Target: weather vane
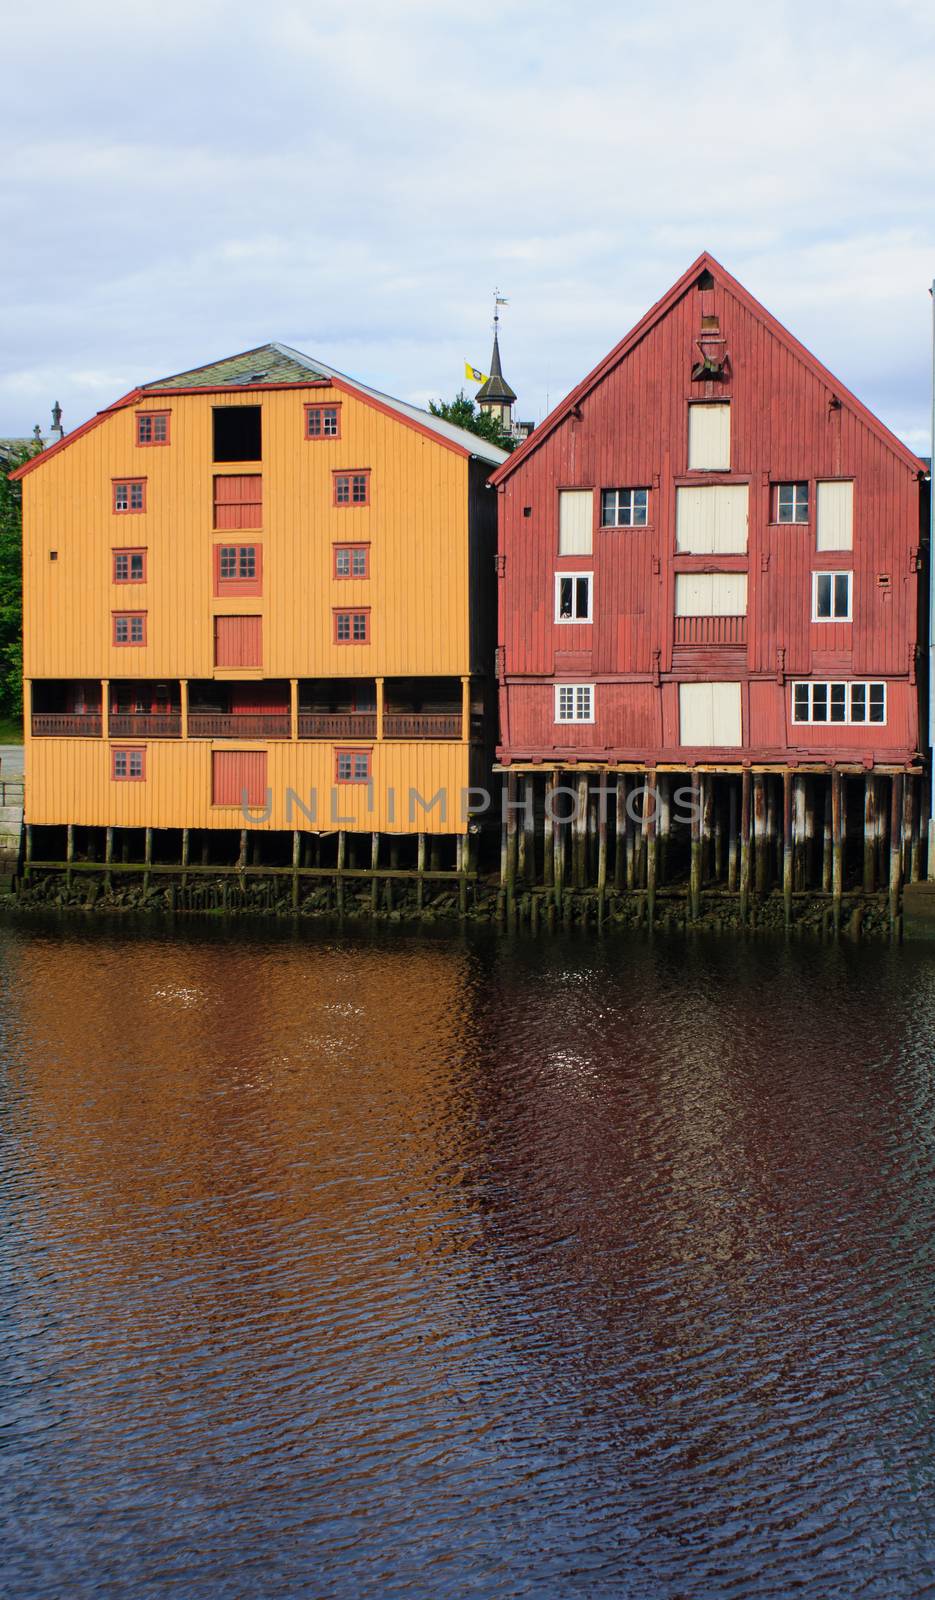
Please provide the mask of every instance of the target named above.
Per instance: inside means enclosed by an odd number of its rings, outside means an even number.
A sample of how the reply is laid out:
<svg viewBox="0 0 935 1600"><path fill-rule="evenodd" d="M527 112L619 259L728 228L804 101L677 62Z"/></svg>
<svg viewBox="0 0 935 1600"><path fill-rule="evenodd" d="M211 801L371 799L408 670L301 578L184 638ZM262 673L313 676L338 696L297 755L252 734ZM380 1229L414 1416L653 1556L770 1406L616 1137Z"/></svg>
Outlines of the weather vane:
<svg viewBox="0 0 935 1600"><path fill-rule="evenodd" d="M495 336L498 332L499 312L499 307L508 305L508 299L500 295L499 288L495 288L494 294L495 296L494 308L493 329Z"/></svg>

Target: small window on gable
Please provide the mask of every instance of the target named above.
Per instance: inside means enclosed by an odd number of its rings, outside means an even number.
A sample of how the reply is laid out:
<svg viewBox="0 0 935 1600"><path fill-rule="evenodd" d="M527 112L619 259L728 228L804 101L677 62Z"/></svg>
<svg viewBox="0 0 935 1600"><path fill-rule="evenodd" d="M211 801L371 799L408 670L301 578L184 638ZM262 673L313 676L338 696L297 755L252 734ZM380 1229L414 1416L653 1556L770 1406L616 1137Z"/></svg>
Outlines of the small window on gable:
<svg viewBox="0 0 935 1600"><path fill-rule="evenodd" d="M113 582L118 583L141 583L146 581L146 549L118 549L112 551L113 565Z"/></svg>
<svg viewBox="0 0 935 1600"><path fill-rule="evenodd" d="M113 480L112 489L113 496L112 503L114 513L142 513L146 507L146 478Z"/></svg>
<svg viewBox="0 0 935 1600"><path fill-rule="evenodd" d="M261 407L257 405L232 405L213 407L213 461L218 462L250 461L257 462L262 459L262 442Z"/></svg>
<svg viewBox="0 0 935 1600"><path fill-rule="evenodd" d="M338 579L365 579L369 577L369 544L337 544L333 546L334 556L334 577Z"/></svg>
<svg viewBox="0 0 935 1600"><path fill-rule="evenodd" d="M337 403L330 405L305 405L306 427L306 438L310 440L335 439L340 438L340 407Z"/></svg>
<svg viewBox="0 0 935 1600"><path fill-rule="evenodd" d="M779 483L773 485L773 494L772 517L775 522L790 524L806 524L809 519L809 485L807 481Z"/></svg>
<svg viewBox="0 0 935 1600"><path fill-rule="evenodd" d="M368 749L335 750L335 781L342 783L366 783L370 781L372 752Z"/></svg>
<svg viewBox="0 0 935 1600"><path fill-rule="evenodd" d="M114 781L145 781L145 747L111 747L112 777Z"/></svg>
<svg viewBox="0 0 935 1600"><path fill-rule="evenodd" d="M138 446L149 446L168 445L170 441L170 413L166 411L145 411L136 414L136 442Z"/></svg>
<svg viewBox="0 0 935 1600"><path fill-rule="evenodd" d="M592 619L592 573L555 573L555 621L561 623L590 623Z"/></svg>
<svg viewBox="0 0 935 1600"><path fill-rule="evenodd" d="M648 488L622 488L620 489L603 489L601 493L601 527L617 527L646 526L648 519Z"/></svg>
<svg viewBox="0 0 935 1600"><path fill-rule="evenodd" d="M369 505L370 501L369 481L370 477L369 469L355 471L337 472L333 473L333 505L344 507Z"/></svg>

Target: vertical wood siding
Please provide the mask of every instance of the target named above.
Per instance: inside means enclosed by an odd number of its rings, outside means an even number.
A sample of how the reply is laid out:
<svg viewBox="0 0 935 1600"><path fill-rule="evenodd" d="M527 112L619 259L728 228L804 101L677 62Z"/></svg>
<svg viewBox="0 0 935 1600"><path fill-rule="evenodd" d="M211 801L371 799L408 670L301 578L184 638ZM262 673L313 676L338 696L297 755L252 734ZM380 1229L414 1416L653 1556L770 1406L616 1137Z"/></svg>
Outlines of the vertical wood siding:
<svg viewBox="0 0 935 1600"><path fill-rule="evenodd" d="M215 750L212 754L212 803L216 805L261 807L265 804L267 785L267 752L262 750Z"/></svg>
<svg viewBox="0 0 935 1600"><path fill-rule="evenodd" d="M910 762L920 739L914 668L917 638L920 489L917 472L787 342L725 283L709 291L688 288L564 420L506 476L499 489L500 519L501 751L509 760L586 750L604 759L679 756L678 682L740 680L745 755L772 759L836 754ZM561 568L560 492L577 488L598 500L602 487L647 487L650 495L647 527L600 528L595 514L593 553L574 556L575 568L594 571L593 624L557 627L553 618L554 573ZM883 727L789 728L787 705L790 677L884 678L888 685L888 721ZM747 579L745 634L731 643L680 640L676 628L676 585L684 576L720 571ZM712 467L717 481L694 483L689 465L689 399L730 403L730 471ZM553 682L566 675L569 650L578 652L576 677L595 683L595 724L577 728L553 723ZM812 572L853 571L853 622L820 626L812 622ZM717 315L730 361L726 382L692 381L704 299L706 315ZM807 524L774 522L774 484L806 480L811 486ZM822 546L816 530L821 505Z"/></svg>
<svg viewBox="0 0 935 1600"><path fill-rule="evenodd" d="M215 666L219 668L252 668L261 667L263 663L262 628L262 618L258 616L216 616L215 621Z"/></svg>

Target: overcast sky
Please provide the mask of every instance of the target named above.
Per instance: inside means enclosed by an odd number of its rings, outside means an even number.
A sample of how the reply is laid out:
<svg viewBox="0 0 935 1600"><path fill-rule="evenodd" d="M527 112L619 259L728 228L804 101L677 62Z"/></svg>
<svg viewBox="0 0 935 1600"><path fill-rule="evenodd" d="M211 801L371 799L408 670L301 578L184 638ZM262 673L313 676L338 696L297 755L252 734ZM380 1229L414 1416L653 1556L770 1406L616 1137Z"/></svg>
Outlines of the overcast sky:
<svg viewBox="0 0 935 1600"><path fill-rule="evenodd" d="M501 338L505 370L524 417L538 418L580 379L706 247L910 444L927 452L931 337L929 285L935 272L935 10L929 0L694 3L441 0L266 2L53 0L40 10L3 8L0 408L0 434L28 434L59 398L69 429L134 385L276 338L391 392L419 402L458 391L465 357L487 369L493 286L509 297Z"/></svg>

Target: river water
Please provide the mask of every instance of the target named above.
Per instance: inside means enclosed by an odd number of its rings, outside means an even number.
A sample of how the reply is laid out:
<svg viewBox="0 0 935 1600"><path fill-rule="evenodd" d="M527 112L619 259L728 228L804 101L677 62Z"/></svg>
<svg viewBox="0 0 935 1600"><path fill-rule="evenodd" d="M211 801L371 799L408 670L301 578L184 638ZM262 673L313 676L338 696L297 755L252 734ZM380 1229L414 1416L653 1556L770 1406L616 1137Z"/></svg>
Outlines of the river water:
<svg viewBox="0 0 935 1600"><path fill-rule="evenodd" d="M516 942L484 935L86 926L73 922L0 928L0 1589L6 1598L276 1600L280 1597L596 1600L725 1596L935 1596L935 961L907 949L579 938Z"/></svg>

